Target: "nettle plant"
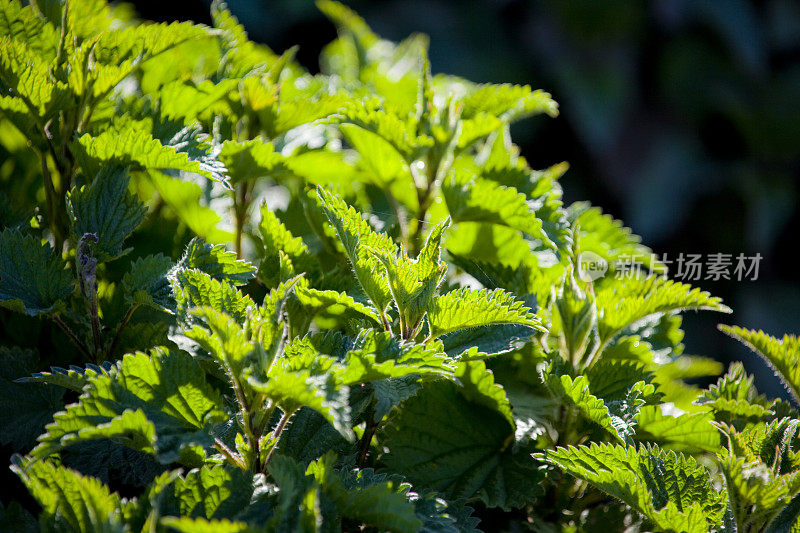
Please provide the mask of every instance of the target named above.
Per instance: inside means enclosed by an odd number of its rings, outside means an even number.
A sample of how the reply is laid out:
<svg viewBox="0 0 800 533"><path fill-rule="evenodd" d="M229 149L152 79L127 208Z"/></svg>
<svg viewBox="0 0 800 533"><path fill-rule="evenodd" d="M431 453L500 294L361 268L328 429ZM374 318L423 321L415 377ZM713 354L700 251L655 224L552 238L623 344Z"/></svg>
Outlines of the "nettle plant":
<svg viewBox="0 0 800 533"><path fill-rule="evenodd" d="M720 374L712 359L683 355L680 311L729 309L708 293L668 279L630 229L585 203L563 206L558 180L567 165L532 171L509 137L511 123L538 114L558 114L549 94L514 85L478 85L453 76L431 74L423 35L395 44L377 37L357 15L336 2L318 3L341 35L322 52L322 75L310 75L294 61L294 49L281 55L253 42L222 2L212 4L213 26L138 23L126 9L96 0L0 2L0 307L0 439L11 465L0 513L0 530L95 531L517 531L787 531L800 526L799 415L792 404L758 395L741 364L737 364L705 391L685 381ZM800 341L723 325L722 330L760 353L784 380L795 405L800 391ZM577 258L590 251L610 264L623 257L642 257L644 274L586 279Z"/></svg>

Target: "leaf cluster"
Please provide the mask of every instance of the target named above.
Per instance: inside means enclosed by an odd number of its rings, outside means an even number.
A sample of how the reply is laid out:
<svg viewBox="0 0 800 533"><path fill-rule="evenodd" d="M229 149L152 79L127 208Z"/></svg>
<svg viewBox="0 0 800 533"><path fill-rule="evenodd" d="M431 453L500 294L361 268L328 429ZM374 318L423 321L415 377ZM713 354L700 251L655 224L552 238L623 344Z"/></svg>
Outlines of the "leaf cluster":
<svg viewBox="0 0 800 533"><path fill-rule="evenodd" d="M356 13L334 1L317 2L339 31L321 56L322 74L312 76L295 61L293 48L280 54L253 42L222 1L211 4L212 25L146 23L101 0L37 1L0 0L0 412L0 443L14 451L10 468L35 501L2 499L0 529L63 531L473 531L481 530L591 531L785 531L800 528L799 340L733 327L721 329L759 353L785 382L792 403L760 396L740 363L703 391L691 382L723 371L712 359L684 354L681 312L704 310L731 313L718 297L667 278L633 231L589 204L564 205L559 179L568 165L533 170L510 138L511 124L537 115L558 116L558 106L546 92L512 84L482 84L430 71L425 35L393 43L378 37ZM583 279L579 257L589 251L611 264L625 257L641 258L640 274Z"/></svg>

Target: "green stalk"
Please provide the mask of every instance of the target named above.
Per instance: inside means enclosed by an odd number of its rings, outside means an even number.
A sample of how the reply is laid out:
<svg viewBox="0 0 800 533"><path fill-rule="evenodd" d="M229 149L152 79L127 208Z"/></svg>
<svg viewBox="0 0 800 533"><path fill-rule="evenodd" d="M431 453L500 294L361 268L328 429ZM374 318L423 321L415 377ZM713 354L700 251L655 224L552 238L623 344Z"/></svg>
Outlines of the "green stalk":
<svg viewBox="0 0 800 533"><path fill-rule="evenodd" d="M365 430L359 442L358 447L359 451L358 454L357 463L359 467L364 467L372 440L381 422L375 422L375 407L373 403L367 413Z"/></svg>
<svg viewBox="0 0 800 533"><path fill-rule="evenodd" d="M269 463L272 458L278 443L278 439L284 430L289 420L294 413L294 412L285 411L274 430L273 431L273 444L268 453L261 468L261 472L265 474Z"/></svg>
<svg viewBox="0 0 800 533"><path fill-rule="evenodd" d="M122 321L120 322L113 340L111 344L108 352L106 357L112 358L113 356L121 336L122 332L128 323L134 311L138 308L139 304L133 304L128 310Z"/></svg>
<svg viewBox="0 0 800 533"><path fill-rule="evenodd" d="M92 356L90 351L84 342L79 339L76 335L62 319L55 314L52 318L53 320L59 327L70 339L79 349L87 358L87 360L92 360Z"/></svg>
<svg viewBox="0 0 800 533"><path fill-rule="evenodd" d="M59 223L58 208L59 203L45 153L41 153L40 158L45 192L46 208L49 226L54 240L54 246L56 253L61 255L65 238Z"/></svg>

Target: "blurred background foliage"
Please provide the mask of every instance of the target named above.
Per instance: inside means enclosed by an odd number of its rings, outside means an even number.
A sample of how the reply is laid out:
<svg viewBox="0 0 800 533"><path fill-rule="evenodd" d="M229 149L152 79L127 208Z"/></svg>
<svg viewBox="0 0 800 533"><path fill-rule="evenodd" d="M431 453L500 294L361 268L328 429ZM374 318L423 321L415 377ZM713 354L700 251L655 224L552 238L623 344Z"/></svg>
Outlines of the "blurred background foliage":
<svg viewBox="0 0 800 533"><path fill-rule="evenodd" d="M691 281L721 297L735 310L726 320L772 333L800 332L800 288L796 242L800 229L797 182L800 175L800 3L795 0L561 0L392 0L382 1L350 0L345 3L359 12L380 36L397 41L416 31L429 35L432 69L479 81L522 83L550 91L561 106L561 116L554 120L523 121L511 133L534 169L565 160L572 166L562 180L567 201L588 200L621 219L657 253L673 261L679 253L762 255L758 281ZM317 10L312 0L229 0L229 7L245 25L251 37L280 52L299 43L299 61L314 73L321 48L335 37L335 29ZM716 331L717 314L685 316L687 351L729 360L743 360L748 371L755 373L758 388L774 395L782 392L770 371L751 354ZM208 2L202 0L146 1L133 2L141 18L163 21L181 19L208 23Z"/></svg>

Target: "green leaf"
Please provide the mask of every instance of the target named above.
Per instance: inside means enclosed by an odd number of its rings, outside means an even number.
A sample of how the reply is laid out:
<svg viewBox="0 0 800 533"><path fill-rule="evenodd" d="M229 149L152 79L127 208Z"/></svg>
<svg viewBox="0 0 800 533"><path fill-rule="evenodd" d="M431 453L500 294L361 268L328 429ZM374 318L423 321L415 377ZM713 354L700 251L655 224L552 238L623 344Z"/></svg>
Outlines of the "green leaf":
<svg viewBox="0 0 800 533"><path fill-rule="evenodd" d="M567 405L575 407L586 419L595 423L617 438L621 444L630 444L635 431L636 417L639 408L644 401L640 397L639 391L633 386L628 389L628 393L612 412L611 405L605 403L603 399L596 396L590 391L589 381L586 376L578 376L574 378L568 375L561 375L546 373L544 377L545 382L550 390Z"/></svg>
<svg viewBox="0 0 800 533"><path fill-rule="evenodd" d="M467 173L455 173L452 178L445 181L442 186L442 192L451 216L454 222L480 222L508 226L541 241L547 247L555 249L555 245L543 230L542 222L537 216L527 197L512 187L507 187L485 179L473 178Z"/></svg>
<svg viewBox="0 0 800 533"><path fill-rule="evenodd" d="M67 208L74 237L79 240L85 233L91 233L97 236L97 242L94 249L96 255L102 261L114 259L131 251L122 249L123 242L141 223L147 210L146 206L128 192L129 175L125 168L104 167L90 184L79 188L74 188L67 195Z"/></svg>
<svg viewBox="0 0 800 533"><path fill-rule="evenodd" d="M515 422L512 412L511 405L503 387L495 381L493 373L487 369L484 361L469 361L458 364L455 375L462 388L460 391L468 401L485 406L502 414L511 426L515 428Z"/></svg>
<svg viewBox="0 0 800 533"><path fill-rule="evenodd" d="M280 281L280 253L284 254L290 259L293 266L300 272L317 271L321 269L317 259L309 250L302 238L294 236L268 207L265 202L260 208L261 220L258 227L262 248L262 260L258 272L259 279L269 287L276 287Z"/></svg>
<svg viewBox="0 0 800 533"><path fill-rule="evenodd" d="M652 251L648 248L641 244L641 238L620 222L609 215L605 214L597 207L591 207L587 202L578 202L569 207L569 216L572 221L572 225L580 228L580 248L582 252L590 251L598 254L611 265L618 261L634 262L645 265L652 269L658 266L654 261Z"/></svg>
<svg viewBox="0 0 800 533"><path fill-rule="evenodd" d="M786 417L766 423L752 424L740 431L736 431L729 426L717 425L728 437L728 449L737 456L744 457L748 462L756 461L768 466L771 473L775 475L790 472L796 469L797 463L797 455L793 448L800 421Z"/></svg>
<svg viewBox="0 0 800 533"><path fill-rule="evenodd" d="M219 147L203 131L200 125L195 122L185 125L184 121L159 118L153 121L153 137L158 140L165 146L173 147L178 153L186 153L190 164L198 163L200 170L199 174L205 175L209 172L212 180L222 182L224 186L228 187L227 178L227 170L222 162L218 159ZM171 170L169 174L175 174Z"/></svg>
<svg viewBox="0 0 800 533"><path fill-rule="evenodd" d="M303 307L303 311L309 320L320 314L328 316L343 317L369 318L376 327L382 323L375 309L356 301L350 295L331 290L321 291L301 285L296 287L295 293L300 303Z"/></svg>
<svg viewBox="0 0 800 533"><path fill-rule="evenodd" d="M188 323L192 321L188 314L189 308L207 306L229 315L239 323L243 323L247 315L248 309L254 308L255 304L250 297L245 295L233 285L213 278L208 274L197 269L181 269L176 272L173 285L178 306L178 315L181 320Z"/></svg>
<svg viewBox="0 0 800 533"><path fill-rule="evenodd" d="M632 361L601 359L586 371L586 376L590 384L592 393L606 401L620 400L628 395L633 384L640 382L648 384L653 381L654 375L646 369L645 365ZM652 386L641 386L642 391L648 395L648 401L658 400Z"/></svg>
<svg viewBox="0 0 800 533"><path fill-rule="evenodd" d="M529 326L514 324L497 324L460 330L446 334L440 337L446 354L457 359L482 358L505 353L515 350L531 340L537 331Z"/></svg>
<svg viewBox="0 0 800 533"><path fill-rule="evenodd" d="M725 479L732 514L740 531L764 531L767 524L792 502L793 498L800 492L800 475L797 471L783 475L775 475L767 464L735 456L725 451L721 454L720 461ZM792 530L788 528L783 531Z"/></svg>
<svg viewBox="0 0 800 533"><path fill-rule="evenodd" d="M371 468L351 470L344 467L339 473L343 487L347 490L347 499L365 502L373 498L386 499L386 507L392 506L392 514L387 513L380 517L381 521L388 521L386 528L394 524L398 525L398 518L390 516L401 513L405 516L399 519L412 526L406 505L402 505L398 496L402 495L408 502L413 503L414 513L421 522L421 529L407 529L411 531L453 533L461 531L473 531L478 519L470 517L471 508L446 502L435 491L423 491L411 492L412 487L401 476L385 473L377 473ZM373 518L369 523L377 523Z"/></svg>
<svg viewBox="0 0 800 533"><path fill-rule="evenodd" d="M220 520L209 520L202 518L174 517L164 517L158 522L162 525L176 531L183 533L260 533L260 529L250 527L246 522L232 521L226 519Z"/></svg>
<svg viewBox="0 0 800 533"><path fill-rule="evenodd" d="M713 310L728 313L732 311L721 303L720 299L696 288L655 275L645 276L635 276L628 279L608 281L596 288L596 303L598 311L599 333L602 342L607 342L625 328L638 321L653 315L676 311L695 310Z"/></svg>
<svg viewBox="0 0 800 533"><path fill-rule="evenodd" d="M482 112L478 112L475 116L461 120L461 130L457 142L457 148L461 151L467 149L475 143L484 139L502 126L502 121L495 116Z"/></svg>
<svg viewBox="0 0 800 533"><path fill-rule="evenodd" d="M17 102L22 103L29 114L33 116L39 131L43 128L45 123L56 113L70 104L69 93L66 83L53 79L49 71L50 61L33 52L22 42L12 39L2 39L0 43L0 77L5 89L5 96L12 98ZM7 103L2 107L7 108L12 106Z"/></svg>
<svg viewBox="0 0 800 533"><path fill-rule="evenodd" d="M268 472L279 488L278 496L273 508L273 514L266 525L273 531L315 531L323 519L319 503L318 491L319 487L312 477L305 474L306 467L286 456L277 456L268 464Z"/></svg>
<svg viewBox="0 0 800 533"><path fill-rule="evenodd" d="M138 170L179 170L199 174L211 179L218 179L217 175L202 166L199 161L191 160L188 153L176 150L173 146L165 145L146 131L130 126L126 126L117 130L109 129L95 136L84 134L72 146L85 169L94 170L110 165L129 167Z"/></svg>
<svg viewBox="0 0 800 533"><path fill-rule="evenodd" d="M765 533L775 533L796 530L800 519L800 494L794 496L791 500L773 519L765 531Z"/></svg>
<svg viewBox="0 0 800 533"><path fill-rule="evenodd" d="M522 86L507 84L498 85L492 84L482 84L473 89L464 100L462 116L466 118L471 118L482 112L506 121L513 121L544 112L552 117L558 116L558 106L551 98L549 94L541 90L533 91L530 86Z"/></svg>
<svg viewBox="0 0 800 533"><path fill-rule="evenodd" d="M166 119L183 119L194 120L215 109L215 105L237 87L239 80L235 79L224 79L215 84L211 79L196 83L179 80L162 87L159 94L162 114Z"/></svg>
<svg viewBox="0 0 800 533"><path fill-rule="evenodd" d="M13 450L27 450L35 443L36 437L42 433L46 424L52 420L52 414L63 406L62 400L63 390L57 387L48 386L42 383L23 383L15 382L27 376L36 369L38 359L33 351L19 348L11 348L0 346L0 410L0 443L11 446Z"/></svg>
<svg viewBox="0 0 800 533"><path fill-rule="evenodd" d="M497 289L490 291L484 289L478 290L463 288L435 297L428 311L428 318L430 325L430 336L434 338L458 330L496 324L518 324L528 326L542 332L546 331L538 317L528 308L511 294L501 289Z"/></svg>
<svg viewBox="0 0 800 533"><path fill-rule="evenodd" d="M161 198L177 216L178 220L187 226L195 234L212 242L227 242L232 239L232 234L217 227L221 219L215 211L205 205L202 200L204 191L197 183L175 179L160 173L151 173L149 177Z"/></svg>
<svg viewBox="0 0 800 533"><path fill-rule="evenodd" d="M48 461L24 461L17 456L11 468L16 473L43 509L41 522L44 529L66 531L111 531L122 530L122 521L119 496L112 492L95 478L83 476L72 470L52 464Z"/></svg>
<svg viewBox="0 0 800 533"><path fill-rule="evenodd" d="M248 380L249 386L261 393L290 415L303 407L309 407L324 416L338 432L348 439L352 439L353 435L350 425L350 412L348 402L349 387L342 385L336 376L337 366L332 358L320 354L308 339L296 339L285 347L284 356L276 360L270 367L266 376L251 376Z"/></svg>
<svg viewBox="0 0 800 533"><path fill-rule="evenodd" d="M390 143L376 134L352 124L341 124L339 128L347 142L359 153L360 161L366 172L366 179L382 187L386 187L399 180L406 180L406 186L414 186L408 164Z"/></svg>
<svg viewBox="0 0 800 533"><path fill-rule="evenodd" d="M84 475L94 477L107 485L114 483L137 489L145 489L167 470L166 466L161 464L150 454L132 449L112 440L103 439L83 442L69 447L59 453L62 465L80 472ZM145 511L147 506L141 505L140 510Z"/></svg>
<svg viewBox="0 0 800 533"><path fill-rule="evenodd" d="M334 503L342 518L348 519L385 531L399 532L416 531L422 526L422 522L416 515L414 504L408 500L407 493L411 485L388 479L377 479L365 472L355 472L345 484L333 467L335 457L330 453L308 466L307 473L313 476L322 489L322 493Z"/></svg>
<svg viewBox="0 0 800 533"><path fill-rule="evenodd" d="M720 330L743 343L763 358L776 372L783 382L787 389L792 395L796 403L800 403L800 369L796 363L800 357L800 339L793 335L786 335L780 339L770 336L762 331L750 330L735 326L720 325Z"/></svg>
<svg viewBox="0 0 800 533"><path fill-rule="evenodd" d="M733 423L743 420L747 421L762 420L772 417L773 413L766 398L758 394L753 384L753 376L749 376L740 362L735 362L730 365L728 372L712 385L698 395L694 403L698 405L710 407L716 420L727 423Z"/></svg>
<svg viewBox="0 0 800 533"><path fill-rule="evenodd" d="M84 368L72 365L68 368L55 367L51 367L51 371L34 372L30 377L21 377L15 381L23 383L39 383L60 386L80 393L93 377L104 374L107 375L113 364L106 362L101 366L89 364Z"/></svg>
<svg viewBox="0 0 800 533"><path fill-rule="evenodd" d="M226 372L233 383L238 383L253 351L255 350L255 345L237 322L224 312L210 307L204 306L193 309L193 315L203 320L203 326L197 326L185 332L186 336L200 345Z"/></svg>
<svg viewBox="0 0 800 533"><path fill-rule="evenodd" d="M449 261L474 278L487 289L493 289L502 288L520 294L529 293L530 268L524 264L514 267L498 262L481 260L466 256L449 253Z"/></svg>
<svg viewBox="0 0 800 533"><path fill-rule="evenodd" d="M176 309L176 303L169 277L173 264L171 259L161 254L157 254L139 258L132 263L130 269L124 276L122 282L126 301L133 305L144 305L174 313Z"/></svg>
<svg viewBox="0 0 800 533"><path fill-rule="evenodd" d="M344 455L349 445L348 441L342 437L322 415L312 409L303 407L292 417L290 423L281 434L276 453L293 458L305 466L322 456L326 451L333 450Z"/></svg>
<svg viewBox="0 0 800 533"><path fill-rule="evenodd" d="M377 42L380 38L374 34L362 17L345 5L337 1L325 0L319 0L316 4L319 10L332 21L336 24L338 30L352 35L363 49L367 49Z"/></svg>
<svg viewBox="0 0 800 533"><path fill-rule="evenodd" d="M130 66L130 72L143 62L184 43L210 38L215 34L206 27L188 22L174 22L172 23L156 23L136 24L112 31L105 32L95 48L94 53L97 61L104 64L119 64L127 61Z"/></svg>
<svg viewBox="0 0 800 533"><path fill-rule="evenodd" d="M331 120L343 124L352 124L376 135L387 142L407 162L411 162L434 143L433 139L426 135L417 136L404 120L396 115L381 108L380 104L376 100L364 99L356 104L352 104L342 110Z"/></svg>
<svg viewBox="0 0 800 533"><path fill-rule="evenodd" d="M416 487L428 488L442 493L449 498L480 498L487 506L507 509L523 505L539 494L542 475L526 453L513 450L514 429L503 414L480 403L473 403L460 393L458 385L445 381L437 381L427 385L414 397L404 402L402 410L387 421L387 425L379 432L380 446L388 449L381 459L391 470L404 476Z"/></svg>
<svg viewBox="0 0 800 533"><path fill-rule="evenodd" d="M188 244L184 254L177 264L177 269L196 269L207 274L212 278L218 281L225 282L235 285L242 285L248 283L255 275L255 267L247 261L238 259L235 253L227 251L223 245L207 243L203 238L195 238Z"/></svg>
<svg viewBox="0 0 800 533"><path fill-rule="evenodd" d="M725 494L715 490L707 470L690 457L661 450L656 445L637 448L594 443L589 446L573 446L548 450L535 455L540 459L556 466L573 476L586 481L596 488L620 500L646 516L661 530L668 532L706 532L721 522L726 502Z"/></svg>
<svg viewBox="0 0 800 533"><path fill-rule="evenodd" d="M454 225L448 233L446 244L447 250L451 255L466 256L475 261L482 263L502 264L515 269L532 262L530 242L526 240L521 232L504 226L472 222L463 222ZM529 272L520 272L520 278L528 283Z"/></svg>
<svg viewBox="0 0 800 533"><path fill-rule="evenodd" d="M403 402L417 394L423 386L423 381L417 373L409 373L397 377L392 377L370 382L360 387L359 391L363 396L357 394L351 394L351 398L363 399L363 403L356 403L360 407L367 408L371 405L374 409L373 423L381 423L385 417L390 414L393 408L401 406ZM409 367L399 369L402 371L409 372ZM352 399L351 404L355 403Z"/></svg>
<svg viewBox="0 0 800 533"><path fill-rule="evenodd" d="M58 42L58 32L45 18L38 15L31 5L26 6L12 0L5 0L0 5L0 34L12 40L16 40L26 45L32 50L43 56L54 56Z"/></svg>
<svg viewBox="0 0 800 533"><path fill-rule="evenodd" d="M211 519L234 519L244 512L250 503L253 487L252 475L228 465L209 465L193 469L173 482L171 489L167 489L167 494L161 510L162 514L185 517Z"/></svg>
<svg viewBox="0 0 800 533"><path fill-rule="evenodd" d="M218 157L228 170L232 183L236 184L267 177L276 180L286 176L292 176L292 172L285 158L275 148L274 144L263 139L258 138L246 141L224 141Z"/></svg>
<svg viewBox="0 0 800 533"><path fill-rule="evenodd" d="M559 344L565 359L582 368L591 365L591 358L586 356L588 350L596 339L598 323L598 316L596 303L590 290L584 291L573 276L573 272L570 268L566 274L556 296L554 308L557 312L553 317L558 321L554 324L556 331L560 328Z"/></svg>
<svg viewBox="0 0 800 533"><path fill-rule="evenodd" d="M31 115L29 109L23 100L17 97L7 96L0 96L0 118L5 118L9 123L15 127L33 144L39 144L43 141L43 137L37 130L38 125L35 116Z"/></svg>
<svg viewBox="0 0 800 533"><path fill-rule="evenodd" d="M322 204L323 211L336 230L355 271L356 276L364 291L380 313L384 313L392 298L390 288L382 265L375 254L380 254L388 257L397 255L397 248L387 235L376 233L357 211L335 196L321 188L317 188L317 193Z"/></svg>
<svg viewBox="0 0 800 533"><path fill-rule="evenodd" d="M349 100L346 96L337 94L329 94L329 88L324 78L313 78L306 76L292 87L285 85L280 86L280 97L276 99L277 94L273 92L269 102L256 110L261 125L268 138L275 139L289 133L292 129L307 127L339 110ZM288 50L282 55L283 61L276 61L274 68L294 54L297 48ZM256 91L263 90L257 82L245 87L252 89L255 85ZM292 160L287 160L288 168L294 172L295 168ZM251 78L254 82L257 78Z"/></svg>
<svg viewBox="0 0 800 533"><path fill-rule="evenodd" d="M707 452L714 452L718 450L720 445L719 432L715 426L711 424L714 418L711 414L703 412L699 413L685 413L677 415L665 414L662 405L645 405L641 409L637 417L636 439L643 442L657 442L664 448L688 453Z"/></svg>
<svg viewBox="0 0 800 533"><path fill-rule="evenodd" d="M400 314L401 334L404 338L411 338L419 326L426 311L432 304L436 291L448 268L441 260L440 244L443 232L450 225L448 220L434 228L416 259L412 260L405 253L384 255L382 250L374 252L384 266L394 302Z"/></svg>
<svg viewBox="0 0 800 533"><path fill-rule="evenodd" d="M73 291L72 273L65 268L65 264L54 252L50 243L42 243L40 239L12 228L6 228L0 232L0 306L32 316L59 312L64 306L64 300L68 298Z"/></svg>
<svg viewBox="0 0 800 533"><path fill-rule="evenodd" d="M91 378L79 400L54 416L54 422L47 426L47 432L39 438L40 444L30 453L35 457L44 457L74 443L100 438L110 438L135 449L155 453L160 461L165 464L179 460L193 460L188 453L197 454L193 447L210 445L211 439L208 432L211 425L228 418L220 408L221 398L205 381L204 371L187 355L155 351L152 356L142 353L126 355L109 374L101 374Z"/></svg>
<svg viewBox="0 0 800 533"><path fill-rule="evenodd" d="M344 368L340 378L344 383L352 385L391 378L401 377L414 374L446 376L452 374L453 366L446 356L434 347L417 344L403 343L389 332L377 332L373 330L362 330L350 347L343 359Z"/></svg>
<svg viewBox="0 0 800 533"><path fill-rule="evenodd" d="M226 2L219 0L214 0L211 5L211 15L214 27L223 31L227 40L234 44L240 44L246 42L248 39L247 33L236 17L231 13L227 6Z"/></svg>

